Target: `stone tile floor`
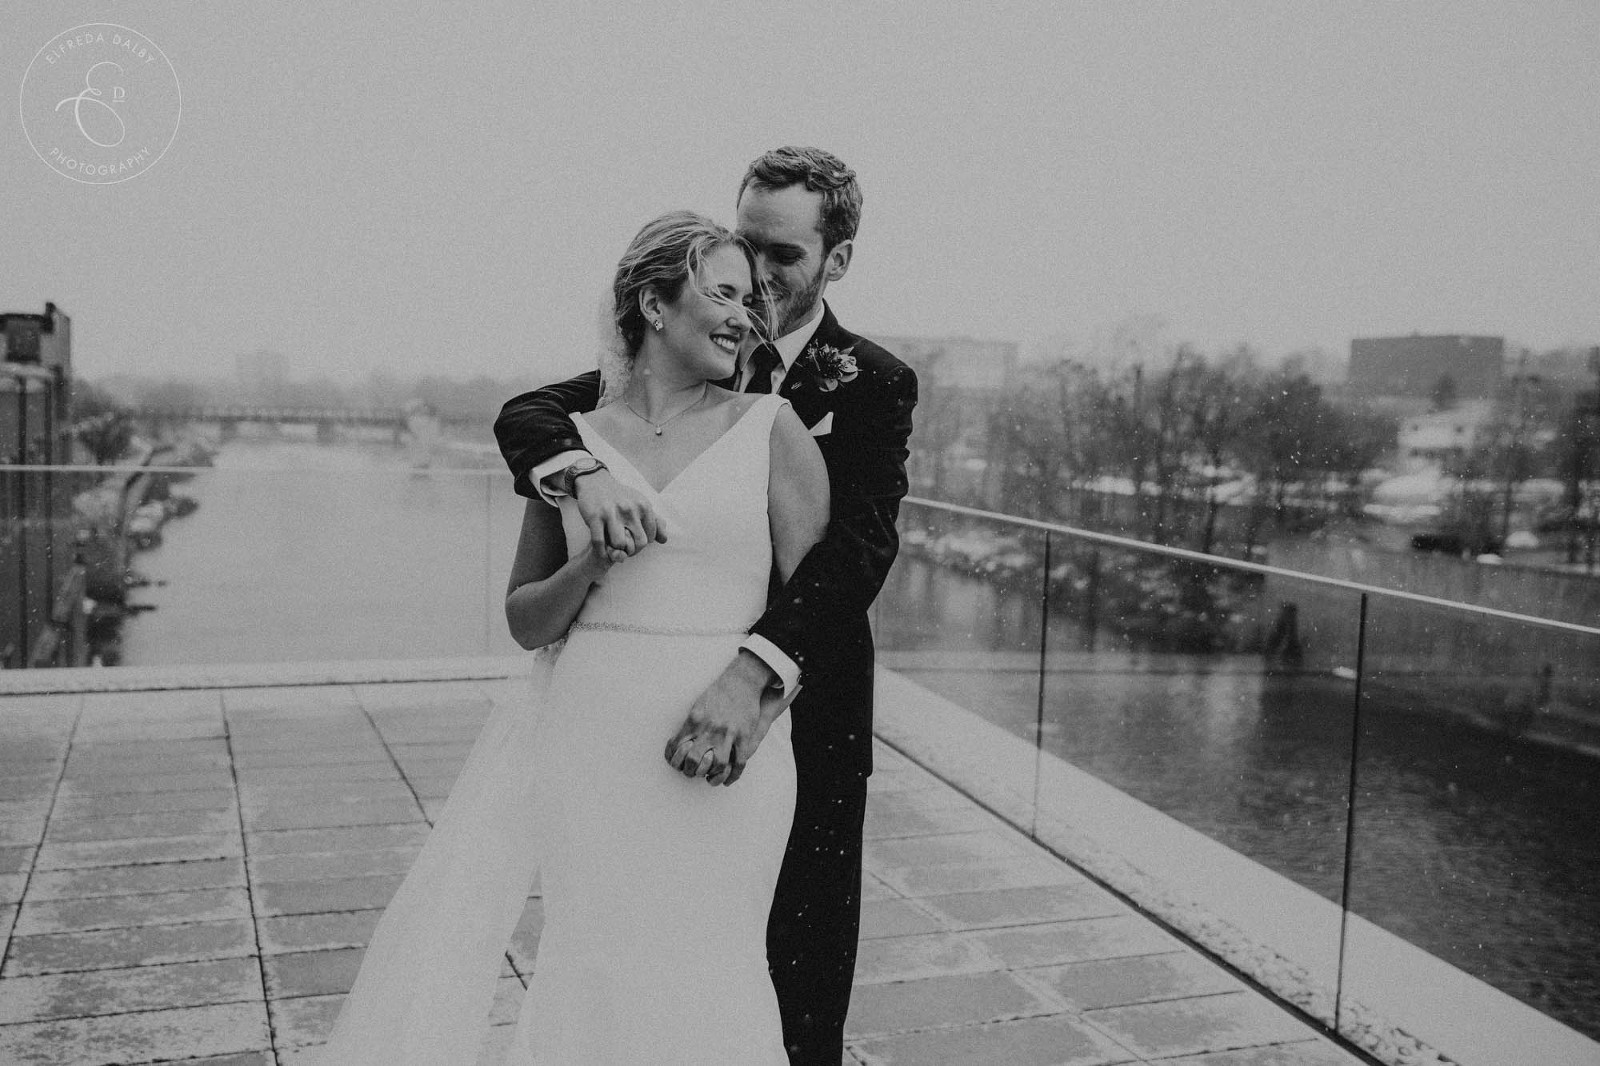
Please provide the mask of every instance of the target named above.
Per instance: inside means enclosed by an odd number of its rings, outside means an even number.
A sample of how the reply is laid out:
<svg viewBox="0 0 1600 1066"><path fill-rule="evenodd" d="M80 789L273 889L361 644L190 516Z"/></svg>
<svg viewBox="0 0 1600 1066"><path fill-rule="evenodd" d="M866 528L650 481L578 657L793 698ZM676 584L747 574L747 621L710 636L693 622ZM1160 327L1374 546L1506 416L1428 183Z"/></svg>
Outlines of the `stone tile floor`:
<svg viewBox="0 0 1600 1066"><path fill-rule="evenodd" d="M292 1066L323 1038L355 973L374 923L422 842L493 700L517 698L518 680L325 685L0 697L0 1064L125 1064L178 1061L215 1066ZM912 763L880 744L867 825L863 927L847 1064L1069 1066L1146 1062L1188 1066L1330 1066L1360 1061ZM483 1066L499 1063L538 938L542 912L534 897L506 954Z"/></svg>

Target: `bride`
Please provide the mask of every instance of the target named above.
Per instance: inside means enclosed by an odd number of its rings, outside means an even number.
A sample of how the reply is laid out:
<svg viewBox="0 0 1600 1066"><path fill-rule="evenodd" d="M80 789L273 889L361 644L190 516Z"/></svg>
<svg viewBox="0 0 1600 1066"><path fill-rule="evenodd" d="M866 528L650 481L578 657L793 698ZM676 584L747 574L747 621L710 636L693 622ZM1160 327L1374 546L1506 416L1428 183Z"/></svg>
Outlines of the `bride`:
<svg viewBox="0 0 1600 1066"><path fill-rule="evenodd" d="M465 1066L475 1063L503 953L538 869L545 916L536 962L506 1061L507 1066L623 1066L719 1062L787 1066L780 1021L765 955L767 918L793 814L795 777L785 704L772 697L762 707L768 735L736 786L718 789L728 773L708 744L688 741L663 759L663 747L762 612L773 571L785 580L827 526L829 482L820 453L785 399L720 389L752 331L752 253L731 232L698 215L678 211L644 225L617 266L609 340L602 344L603 406L574 420L588 450L654 502L670 537L631 556L594 547L570 499L558 511L537 499L527 505L505 605L511 633L527 649L566 643L541 659L533 706L497 710L485 726L423 851L380 922L320 1062L321 1066Z"/></svg>

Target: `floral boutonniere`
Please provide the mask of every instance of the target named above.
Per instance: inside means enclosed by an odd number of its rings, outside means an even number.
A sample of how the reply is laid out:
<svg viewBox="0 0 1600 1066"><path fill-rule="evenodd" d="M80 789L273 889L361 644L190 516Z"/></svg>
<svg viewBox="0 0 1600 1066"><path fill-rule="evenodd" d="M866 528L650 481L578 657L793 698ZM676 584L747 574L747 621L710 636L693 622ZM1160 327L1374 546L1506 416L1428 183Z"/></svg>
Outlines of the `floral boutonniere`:
<svg viewBox="0 0 1600 1066"><path fill-rule="evenodd" d="M808 348L805 357L809 366L817 375L817 386L822 392L833 391L842 383L848 383L858 377L859 369L852 353L854 348L842 349L827 344L814 344Z"/></svg>

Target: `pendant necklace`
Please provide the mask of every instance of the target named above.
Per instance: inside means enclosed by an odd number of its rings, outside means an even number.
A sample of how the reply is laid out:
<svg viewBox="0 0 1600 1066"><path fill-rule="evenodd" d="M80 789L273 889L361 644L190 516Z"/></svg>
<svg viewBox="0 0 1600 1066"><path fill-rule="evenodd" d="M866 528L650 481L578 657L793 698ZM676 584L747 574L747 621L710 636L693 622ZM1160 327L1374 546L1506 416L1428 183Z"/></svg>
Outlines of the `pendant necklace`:
<svg viewBox="0 0 1600 1066"><path fill-rule="evenodd" d="M702 389L702 395L697 400L669 418L659 423L653 421L641 414L624 399L620 400L629 411L652 427L656 436L661 436L666 427L701 404L709 394L709 382L704 382Z"/></svg>

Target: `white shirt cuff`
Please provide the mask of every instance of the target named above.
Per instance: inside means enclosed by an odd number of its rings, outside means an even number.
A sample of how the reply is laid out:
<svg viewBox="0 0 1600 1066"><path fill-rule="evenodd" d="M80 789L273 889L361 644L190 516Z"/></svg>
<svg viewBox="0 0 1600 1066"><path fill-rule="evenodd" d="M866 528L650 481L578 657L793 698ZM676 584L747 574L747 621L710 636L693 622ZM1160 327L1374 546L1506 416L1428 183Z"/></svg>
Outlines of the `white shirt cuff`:
<svg viewBox="0 0 1600 1066"><path fill-rule="evenodd" d="M553 458L535 466L529 473L529 477L539 495L549 504L556 507L559 499L567 494L546 484L546 479L564 470L576 460L591 457L586 450L572 450L558 454Z"/></svg>
<svg viewBox="0 0 1600 1066"><path fill-rule="evenodd" d="M793 660L767 639L752 633L745 638L740 647L754 654L770 667L778 677L782 685L782 692L785 697L791 696L798 686L800 670Z"/></svg>

